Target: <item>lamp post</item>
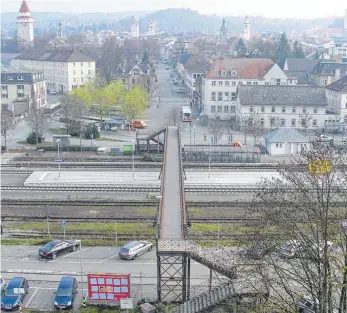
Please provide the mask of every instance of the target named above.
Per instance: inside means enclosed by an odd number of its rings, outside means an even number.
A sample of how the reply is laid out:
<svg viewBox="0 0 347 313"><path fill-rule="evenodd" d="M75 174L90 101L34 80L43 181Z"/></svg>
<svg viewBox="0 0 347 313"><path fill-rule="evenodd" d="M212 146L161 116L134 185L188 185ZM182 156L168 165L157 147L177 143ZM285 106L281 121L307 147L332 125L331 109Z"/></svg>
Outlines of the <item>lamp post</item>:
<svg viewBox="0 0 347 313"><path fill-rule="evenodd" d="M82 244L81 240L79 240L80 254L80 265L81 281L82 297L82 301L84 297L84 291L83 280L83 276L82 261Z"/></svg>
<svg viewBox="0 0 347 313"><path fill-rule="evenodd" d="M57 146L58 160L58 164L59 172L58 177L60 177L60 139L57 139L56 141L58 145Z"/></svg>
<svg viewBox="0 0 347 313"><path fill-rule="evenodd" d="M193 128L193 142L195 146L195 125Z"/></svg>
<svg viewBox="0 0 347 313"><path fill-rule="evenodd" d="M134 178L134 145L135 147L134 142L136 141L132 140L132 178Z"/></svg>

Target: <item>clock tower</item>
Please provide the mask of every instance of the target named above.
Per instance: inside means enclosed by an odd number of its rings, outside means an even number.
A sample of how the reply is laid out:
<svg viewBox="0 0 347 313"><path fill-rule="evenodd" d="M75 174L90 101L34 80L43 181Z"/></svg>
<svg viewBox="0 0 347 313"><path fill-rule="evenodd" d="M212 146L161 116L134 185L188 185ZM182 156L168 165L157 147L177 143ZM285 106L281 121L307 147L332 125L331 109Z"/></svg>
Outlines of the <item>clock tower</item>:
<svg viewBox="0 0 347 313"><path fill-rule="evenodd" d="M30 10L26 1L27 0L23 0L19 11L20 15L17 18L17 35L18 47L20 51L21 51L26 48L34 45L34 20L31 16Z"/></svg>

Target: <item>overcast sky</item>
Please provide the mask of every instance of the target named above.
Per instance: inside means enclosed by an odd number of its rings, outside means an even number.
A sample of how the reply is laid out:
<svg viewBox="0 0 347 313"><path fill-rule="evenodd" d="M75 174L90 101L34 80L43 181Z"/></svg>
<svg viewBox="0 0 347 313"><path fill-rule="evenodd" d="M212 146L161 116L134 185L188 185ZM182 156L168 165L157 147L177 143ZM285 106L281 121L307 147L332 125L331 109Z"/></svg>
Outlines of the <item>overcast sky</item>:
<svg viewBox="0 0 347 313"><path fill-rule="evenodd" d="M154 11L169 8L189 8L197 11L202 14L206 14L210 15L215 14L222 16L249 15L261 15L267 17L288 18L312 18L328 16L343 16L347 5L347 0L334 0L330 3L323 2L315 0L288 0L284 1L274 0L59 0L27 0L29 6L31 11L72 13L81 12L110 12L133 11ZM15 12L19 10L22 0L2 0L2 12Z"/></svg>

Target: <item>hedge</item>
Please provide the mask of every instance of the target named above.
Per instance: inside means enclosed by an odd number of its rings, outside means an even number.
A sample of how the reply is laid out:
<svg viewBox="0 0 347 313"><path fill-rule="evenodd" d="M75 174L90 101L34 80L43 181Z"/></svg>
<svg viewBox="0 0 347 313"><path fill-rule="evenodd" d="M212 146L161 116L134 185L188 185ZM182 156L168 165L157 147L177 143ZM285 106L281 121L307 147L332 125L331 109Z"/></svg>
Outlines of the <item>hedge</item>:
<svg viewBox="0 0 347 313"><path fill-rule="evenodd" d="M81 146L71 146L69 147L60 147L60 151L74 151L78 152L81 151ZM45 151L57 151L57 146L53 146L53 145L51 146L39 146L38 145L37 150L41 149ZM92 146L94 147L86 146L82 146L82 152L89 151L97 151L97 150L99 147Z"/></svg>

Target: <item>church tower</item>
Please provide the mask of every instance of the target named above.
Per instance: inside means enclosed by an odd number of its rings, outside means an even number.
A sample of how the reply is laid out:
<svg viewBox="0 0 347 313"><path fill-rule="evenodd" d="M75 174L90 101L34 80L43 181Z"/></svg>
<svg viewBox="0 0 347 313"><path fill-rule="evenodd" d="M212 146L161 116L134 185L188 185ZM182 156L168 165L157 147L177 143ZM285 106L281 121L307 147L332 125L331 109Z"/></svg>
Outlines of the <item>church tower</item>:
<svg viewBox="0 0 347 313"><path fill-rule="evenodd" d="M225 44L227 41L227 29L225 23L225 19L223 18L222 26L221 27L220 32L220 36L219 40L221 44Z"/></svg>
<svg viewBox="0 0 347 313"><path fill-rule="evenodd" d="M251 37L251 33L250 26L249 17L247 16L245 17L244 26L244 33L243 38L245 41L249 41Z"/></svg>
<svg viewBox="0 0 347 313"><path fill-rule="evenodd" d="M132 24L131 29L131 37L134 38L139 38L139 24L137 19L133 18L134 23Z"/></svg>
<svg viewBox="0 0 347 313"><path fill-rule="evenodd" d="M17 18L17 38L19 50L23 50L25 48L29 46L33 46L34 42L34 20L31 16L30 10L26 1L27 0L23 0L19 11L20 15Z"/></svg>

